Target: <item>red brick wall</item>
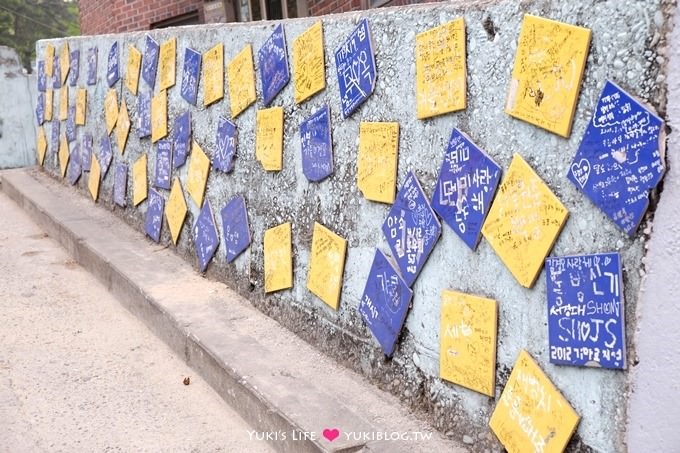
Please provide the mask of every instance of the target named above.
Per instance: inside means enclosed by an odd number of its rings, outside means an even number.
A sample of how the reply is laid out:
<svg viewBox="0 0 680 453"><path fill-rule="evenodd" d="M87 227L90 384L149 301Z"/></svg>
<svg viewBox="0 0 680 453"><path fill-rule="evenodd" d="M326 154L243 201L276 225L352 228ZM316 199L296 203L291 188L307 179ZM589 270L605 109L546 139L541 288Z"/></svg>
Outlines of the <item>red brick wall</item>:
<svg viewBox="0 0 680 453"><path fill-rule="evenodd" d="M308 0L309 14L311 16L316 16L328 14L360 10L363 9L364 3L360 0ZM392 0L380 6L400 6L412 4L431 2L440 0ZM367 5L371 0L366 0Z"/></svg>
<svg viewBox="0 0 680 453"><path fill-rule="evenodd" d="M87 35L146 30L150 29L150 25L176 16L195 11L202 15L203 5L203 0L79 0L81 33Z"/></svg>

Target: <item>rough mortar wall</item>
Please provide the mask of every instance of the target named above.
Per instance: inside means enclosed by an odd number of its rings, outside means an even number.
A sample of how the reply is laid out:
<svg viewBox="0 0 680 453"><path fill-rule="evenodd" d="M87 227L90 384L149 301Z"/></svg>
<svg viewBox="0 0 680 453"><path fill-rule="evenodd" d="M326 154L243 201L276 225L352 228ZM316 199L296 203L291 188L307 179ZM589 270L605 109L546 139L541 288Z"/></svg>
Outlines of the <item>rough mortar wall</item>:
<svg viewBox="0 0 680 453"><path fill-rule="evenodd" d="M633 240L628 238L570 183L565 176L605 80L612 79L665 114L665 52L669 16L676 4L671 0L558 2L546 0L521 2L478 2L413 6L286 21L285 26L289 56L293 40L316 21L323 20L327 89L301 105L294 105L292 82L272 102L285 108L284 167L280 173L266 173L255 159L255 113L262 106L260 76L257 80L258 102L234 120L239 128L238 155L233 174L211 171L206 194L216 212L235 194L245 195L252 232L252 246L233 263L227 265L222 245L208 271L208 277L226 281L263 311L344 364L363 373L379 386L400 395L404 402L428 417L436 428L457 437L470 436L476 451L500 448L487 422L520 350L527 349L583 418L569 449L575 450L620 451L625 448L626 403L629 391L627 372L554 366L548 363L547 321L544 273L532 289L523 289L484 240L474 254L447 226L414 287L413 303L394 358L386 361L356 311L376 246L389 251L380 229L389 206L364 200L356 184L359 121L398 121L400 125L398 184L413 168L428 196L432 193L446 144L453 126L463 130L506 170L515 151L522 155L567 207L571 214L554 248L553 255L619 251L623 258L629 364L635 366L637 353L634 341L638 295L649 224L646 220ZM568 140L507 116L503 111L521 20L525 12L591 28L593 37L572 131ZM494 298L499 304L496 400L438 379L439 313L441 291L448 288ZM415 118L415 34L461 16L465 18L467 37L468 104L467 110L422 121ZM375 44L378 78L375 92L351 118L342 121L333 52L362 18L368 16ZM336 313L305 289L313 223L317 221L349 240L341 303ZM256 53L278 22L259 22L246 24L212 25L161 30L150 32L159 43L177 36L177 69L181 71L185 46L203 52L222 41L227 63L249 42ZM301 121L325 102L331 105L335 174L321 183L308 183L302 172L299 130ZM71 49L80 48L82 54L95 43L99 48L99 84L89 88L87 125L77 132L80 141L85 130L94 134L96 144L104 132L103 101L106 92L105 61L112 42L118 39L121 51L121 74L125 72L129 43L143 51L145 32L69 39ZM294 288L265 296L263 289L263 236L266 229L288 221L293 223ZM229 117L228 92L222 101L208 108L190 106L181 98L178 84L169 91L169 128L180 113L191 109L194 139L212 156L218 115ZM99 203L113 210L142 232L147 203L122 210L112 204L112 170L103 182ZM123 160L131 163L144 153L149 153L149 175L155 175L154 151L149 139L139 140L133 126L124 156L114 150L114 164ZM180 238L178 253L196 264L190 231L199 209L187 195L190 212ZM115 86L126 101L134 126L137 116L137 100L119 81ZM55 154L50 150L45 165L51 174L58 174ZM162 243L171 244L166 223L162 232ZM86 64L81 64L79 85L84 86ZM187 166L178 172L184 185ZM37 43L40 56L47 41ZM86 193L84 177L79 186ZM140 90L149 90L142 80ZM203 99L201 82L198 99ZM53 41L58 50L62 41Z"/></svg>

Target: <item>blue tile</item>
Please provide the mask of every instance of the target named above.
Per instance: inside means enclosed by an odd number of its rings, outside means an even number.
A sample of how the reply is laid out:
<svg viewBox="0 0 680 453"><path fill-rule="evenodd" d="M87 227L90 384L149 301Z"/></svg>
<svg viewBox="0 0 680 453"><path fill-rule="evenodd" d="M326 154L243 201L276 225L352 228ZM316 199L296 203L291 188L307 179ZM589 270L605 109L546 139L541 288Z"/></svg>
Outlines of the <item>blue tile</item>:
<svg viewBox="0 0 680 453"><path fill-rule="evenodd" d="M40 125L44 124L45 120L45 103L46 105L45 93L39 92L38 94L36 108L36 114L37 124Z"/></svg>
<svg viewBox="0 0 680 453"><path fill-rule="evenodd" d="M68 76L68 80L71 87L76 87L79 76L80 64L80 50L74 50L70 52L70 67Z"/></svg>
<svg viewBox="0 0 680 453"><path fill-rule="evenodd" d="M137 111L138 109L137 118L137 134L139 138L151 137L151 92L141 91L140 90L138 98Z"/></svg>
<svg viewBox="0 0 680 453"><path fill-rule="evenodd" d="M93 136L87 132L83 137L83 141L81 147L81 165L84 172L89 172L91 167L91 160L93 149Z"/></svg>
<svg viewBox="0 0 680 453"><path fill-rule="evenodd" d="M664 127L663 121L611 81L607 81L599 99L597 106L568 172L567 177L621 229L630 236L634 235L648 207L649 201L649 191L653 190L663 178L665 167L659 148L660 135Z"/></svg>
<svg viewBox="0 0 680 453"><path fill-rule="evenodd" d="M116 204L121 207L125 207L126 205L127 188L128 172L128 168L127 164L123 163L118 163L115 167L114 179L113 192L113 199Z"/></svg>
<svg viewBox="0 0 680 453"><path fill-rule="evenodd" d="M112 44L109 53L107 63L107 82L109 87L111 87L118 81L120 77L119 64L119 46L117 41Z"/></svg>
<svg viewBox="0 0 680 453"><path fill-rule="evenodd" d="M157 141L156 146L156 160L155 187L170 190L171 186L172 156L172 142L167 139Z"/></svg>
<svg viewBox="0 0 680 453"><path fill-rule="evenodd" d="M588 366L621 369L626 368L626 360L623 285L620 256L617 252L596 254L546 258L545 264L547 289L549 354L551 363L563 365Z"/></svg>
<svg viewBox="0 0 680 453"><path fill-rule="evenodd" d="M181 168L185 163L190 151L192 134L191 117L190 111L186 111L185 113L177 117L174 124L173 133L173 168Z"/></svg>
<svg viewBox="0 0 680 453"><path fill-rule="evenodd" d="M192 232L200 272L205 272L209 263L212 259L216 251L219 244L219 239L210 202L206 200L193 227Z"/></svg>
<svg viewBox="0 0 680 453"><path fill-rule="evenodd" d="M111 143L108 135L104 135L100 140L99 147L100 152L99 155L99 160L101 168L101 177L103 181L109 169L113 156Z"/></svg>
<svg viewBox="0 0 680 453"><path fill-rule="evenodd" d="M410 171L398 192L395 200L382 227L384 235L397 261L399 269L404 280L410 288L418 276L441 234L441 225L421 187L414 173Z"/></svg>
<svg viewBox="0 0 680 453"><path fill-rule="evenodd" d="M153 38L146 34L145 41L145 50L142 63L142 78L152 90L155 86L155 82L157 70L160 47L158 43Z"/></svg>
<svg viewBox="0 0 680 453"><path fill-rule="evenodd" d="M263 103L267 107L290 80L290 75L284 29L282 24L279 24L258 52L258 60L262 85Z"/></svg>
<svg viewBox="0 0 680 453"><path fill-rule="evenodd" d="M245 201L243 197L239 195L231 199L224 207L221 212L224 242L226 250L226 258L228 263L232 262L251 244L251 236Z"/></svg>
<svg viewBox="0 0 680 453"><path fill-rule="evenodd" d="M331 129L329 107L326 105L315 112L301 123L300 130L303 173L308 180L316 182L321 181L333 173L333 159Z"/></svg>
<svg viewBox="0 0 680 453"><path fill-rule="evenodd" d="M57 56L56 54L53 59L53 67L52 84L52 88L56 90L61 88L60 64L60 63L58 54Z"/></svg>
<svg viewBox="0 0 680 453"><path fill-rule="evenodd" d="M74 106L69 106L68 110L68 114L66 122L66 128L65 133L68 144L76 140L76 127L75 123L76 107Z"/></svg>
<svg viewBox="0 0 680 453"><path fill-rule="evenodd" d="M165 203L163 196L154 189L150 189L149 192L148 204L145 221L145 232L150 238L156 242L159 242Z"/></svg>
<svg viewBox="0 0 680 453"><path fill-rule="evenodd" d="M70 150L69 162L68 162L66 175L67 179L71 185L75 185L78 181L82 173L82 169L80 161L81 159L78 144L74 143Z"/></svg>
<svg viewBox="0 0 680 453"><path fill-rule="evenodd" d="M435 211L466 244L470 249L475 250L481 236L481 229L500 180L501 168L482 150L478 147L464 134L454 128L449 141L440 170L436 186L432 198L432 206Z"/></svg>
<svg viewBox="0 0 680 453"><path fill-rule="evenodd" d="M392 356L401 330L405 321L412 294L411 290L381 251L376 249L372 265L358 309L367 325L377 340L386 356Z"/></svg>
<svg viewBox="0 0 680 453"><path fill-rule="evenodd" d="M377 74L371 35L367 18L363 19L348 38L335 52L335 59L343 116L345 118L349 117L374 91Z"/></svg>
<svg viewBox="0 0 680 453"><path fill-rule="evenodd" d="M200 53L190 48L185 48L184 64L182 73L181 92L181 96L189 103L195 106L197 98L199 79L200 75L201 57Z"/></svg>
<svg viewBox="0 0 680 453"><path fill-rule="evenodd" d="M227 173L232 171L236 154L238 135L236 125L226 118L219 116L218 121L218 126L216 134L216 146L212 161L214 169Z"/></svg>
<svg viewBox="0 0 680 453"><path fill-rule="evenodd" d="M39 92L45 92L47 88L47 76L45 70L45 60L39 60L37 64L37 84Z"/></svg>
<svg viewBox="0 0 680 453"><path fill-rule="evenodd" d="M93 47L88 49L87 60L87 85L96 85L97 81L97 73L98 51L98 47Z"/></svg>

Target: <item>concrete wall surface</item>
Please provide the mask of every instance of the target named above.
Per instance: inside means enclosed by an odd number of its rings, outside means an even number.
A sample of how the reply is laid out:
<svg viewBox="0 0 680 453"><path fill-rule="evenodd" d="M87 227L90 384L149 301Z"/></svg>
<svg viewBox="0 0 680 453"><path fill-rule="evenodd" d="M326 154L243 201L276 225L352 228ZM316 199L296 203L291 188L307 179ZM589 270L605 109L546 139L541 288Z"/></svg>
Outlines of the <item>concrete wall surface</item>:
<svg viewBox="0 0 680 453"><path fill-rule="evenodd" d="M227 282L263 311L326 353L399 396L408 405L429 418L437 429L472 442L475 451L500 448L487 423L521 349L527 350L582 417L569 450L625 451L630 369L647 354L663 357L655 348L639 349L637 339L641 281L646 269L673 285L676 281L652 261L677 254L663 248L669 234L677 241L675 197L663 193L655 220L667 223L666 232L651 231L655 201L635 236L628 237L565 178L606 79L611 79L666 116L669 35L676 2L668 0L622 1L581 0L576 2L538 1L485 1L390 8L284 22L289 56L294 39L318 20L323 20L327 88L304 103L295 105L292 82L272 101L286 111L282 172L265 172L255 158L255 111L263 107L259 74L257 80L258 101L235 119L238 129L238 154L233 173L210 172L207 193L221 229L218 211L236 194L245 196L252 233L252 246L229 265L221 245L206 275ZM520 153L571 213L551 255L618 251L623 259L628 371L553 366L548 359L546 284L543 272L531 290L520 286L484 239L474 253L444 224L441 238L415 284L412 304L393 359L385 359L357 311L376 246L389 252L381 228L390 206L365 200L356 185L359 122L364 121L399 121L398 186L413 169L429 197L433 192L442 157L453 126L465 132L506 170L514 153ZM592 29L592 40L571 134L568 140L508 116L503 110L523 14L530 13ZM496 299L499 305L496 383L496 398L490 398L439 379L439 333L441 294L447 288ZM415 35L460 16L465 19L467 39L467 109L426 120L415 119ZM225 64L251 42L255 56L278 22L260 22L245 24L210 25L149 31L159 43L177 37L177 85L169 90L168 128L179 114L191 110L194 140L212 157L219 115L230 118L229 96L209 107L202 107L203 83L199 84L199 107L190 106L180 95L181 71L186 46L203 53L219 42L225 45ZM375 92L349 119L342 119L334 59L335 50L363 17L368 18L374 41L378 75ZM349 241L340 307L335 312L305 288L314 222L320 222ZM113 41L120 42L122 75L126 70L129 44L143 52L145 33L68 38L69 46L85 55L89 47L99 47L98 84L85 85L86 66L82 57L78 85L88 89L87 123L76 131L81 142L84 132L93 134L97 154L99 138L106 134L103 105L106 92L106 57ZM331 107L335 173L320 183L309 183L302 172L299 124L323 103ZM263 237L265 230L285 222L293 223L294 288L264 295ZM114 162L133 162L146 152L149 156L149 181L155 174L155 149L150 140L137 138L137 98L119 81L114 87L127 104L133 126L123 156L114 142ZM121 210L112 203L112 169L103 180L99 203L113 210L142 232L148 202ZM176 250L188 260L196 262L191 230L200 208L185 194L190 211ZM670 286L657 295L651 273L644 293L650 305L677 291ZM56 176L60 172L52 140L44 168ZM59 50L63 39L38 42L36 48L41 59L48 41ZM672 165L679 141L673 133L667 154ZM679 191L673 170L666 175L668 191ZM171 244L167 224L163 225L161 243ZM186 165L173 173L186 183ZM653 241L650 261L644 260L650 235ZM660 331L650 323L648 333L650 340ZM645 394L653 391L653 384L638 387ZM78 183L85 197L87 176ZM140 92L150 88L140 79ZM60 96L54 94L56 115Z"/></svg>
<svg viewBox="0 0 680 453"><path fill-rule="evenodd" d="M21 167L35 164L35 118L34 112L35 96L30 93L29 86L29 78L23 71L23 67L15 50L4 46L0 46L0 107L0 158L0 169Z"/></svg>

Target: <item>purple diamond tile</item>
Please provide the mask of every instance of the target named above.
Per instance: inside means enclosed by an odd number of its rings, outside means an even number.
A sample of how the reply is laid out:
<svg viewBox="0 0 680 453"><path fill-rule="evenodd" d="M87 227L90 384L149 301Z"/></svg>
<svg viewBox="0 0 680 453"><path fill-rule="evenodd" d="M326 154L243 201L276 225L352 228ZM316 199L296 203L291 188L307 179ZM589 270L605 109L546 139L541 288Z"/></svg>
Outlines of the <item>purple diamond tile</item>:
<svg viewBox="0 0 680 453"><path fill-rule="evenodd" d="M414 173L410 171L398 192L397 197L383 225L383 233L396 259L404 281L411 287L424 265L441 234L441 225L430 205Z"/></svg>
<svg viewBox="0 0 680 453"><path fill-rule="evenodd" d="M113 194L113 199L116 204L121 207L125 207L126 205L127 188L128 172L128 168L127 164L123 163L118 163L115 167L114 177Z"/></svg>
<svg viewBox="0 0 680 453"><path fill-rule="evenodd" d="M165 203L163 196L154 189L149 189L149 201L145 221L145 232L150 238L156 242L159 242Z"/></svg>
<svg viewBox="0 0 680 453"><path fill-rule="evenodd" d="M333 173L333 160L330 115L328 106L324 106L316 111L309 117L303 121L300 127L302 158L303 172L308 180L316 182L321 181Z"/></svg>
<svg viewBox="0 0 680 453"><path fill-rule="evenodd" d="M74 50L70 52L70 67L68 76L68 80L71 87L76 87L79 75L80 65L80 50Z"/></svg>
<svg viewBox="0 0 680 453"><path fill-rule="evenodd" d="M165 139L157 141L156 146L156 160L155 187L170 190L171 186L172 156L172 141Z"/></svg>
<svg viewBox="0 0 680 453"><path fill-rule="evenodd" d="M626 357L623 286L621 263L619 253L603 253L599 254L556 257L547 258L545 264L547 287L549 354L550 362L561 365L588 366L621 369L626 368Z"/></svg>
<svg viewBox="0 0 680 453"><path fill-rule="evenodd" d="M371 34L368 19L362 19L356 28L341 46L335 51L335 59L343 117L347 118L373 93L377 75Z"/></svg>
<svg viewBox="0 0 680 453"><path fill-rule="evenodd" d="M98 51L98 47L93 47L88 49L87 58L87 85L96 85L97 81L97 73Z"/></svg>
<svg viewBox="0 0 680 453"><path fill-rule="evenodd" d="M173 168L181 168L185 163L190 151L192 131L191 122L191 115L190 111L187 111L176 118L173 130Z"/></svg>
<svg viewBox="0 0 680 453"><path fill-rule="evenodd" d="M224 207L221 212L223 231L223 237L226 250L226 256L228 264L232 262L251 244L251 236L246 207L244 198L239 195L231 199Z"/></svg>
<svg viewBox="0 0 680 453"><path fill-rule="evenodd" d="M214 168L225 173L231 172L234 166L238 134L236 125L231 121L219 115L218 122L218 126L216 134L216 147L212 163Z"/></svg>
<svg viewBox="0 0 680 453"><path fill-rule="evenodd" d="M84 172L89 172L91 167L91 159L93 151L93 136L88 133L83 135L83 142L81 148L81 165Z"/></svg>
<svg viewBox="0 0 680 453"><path fill-rule="evenodd" d="M138 108L137 121L137 133L139 138L145 138L151 136L151 92L139 91L137 110Z"/></svg>
<svg viewBox="0 0 680 453"><path fill-rule="evenodd" d="M76 127L75 123L76 107L74 106L68 106L68 114L66 124L66 128L65 133L68 144L76 140Z"/></svg>
<svg viewBox="0 0 680 453"><path fill-rule="evenodd" d="M665 170L663 150L660 146L660 139L664 126L664 121L611 81L607 81L601 94L594 113L568 172L567 177L622 230L630 236L634 235L649 205L649 192L657 186L663 177Z"/></svg>
<svg viewBox="0 0 680 453"><path fill-rule="evenodd" d="M184 63L182 74L181 90L180 94L188 103L195 106L197 98L199 78L200 77L201 53L187 47L185 50Z"/></svg>
<svg viewBox="0 0 680 453"><path fill-rule="evenodd" d="M118 81L120 77L119 64L119 47L117 41L113 43L109 52L107 63L107 83L110 88Z"/></svg>
<svg viewBox="0 0 680 453"><path fill-rule="evenodd" d="M60 89L61 87L60 64L59 57L60 56L56 55L53 58L53 67L52 84L52 88L55 89Z"/></svg>
<svg viewBox="0 0 680 453"><path fill-rule="evenodd" d="M39 92L45 92L47 88L47 76L45 70L45 60L39 60L37 64L37 84Z"/></svg>
<svg viewBox="0 0 680 453"><path fill-rule="evenodd" d="M70 155L69 160L67 166L67 179L71 185L75 185L78 181L82 173L82 168L80 162L80 154L79 150L78 143L73 143L70 149Z"/></svg>
<svg viewBox="0 0 680 453"><path fill-rule="evenodd" d="M470 249L475 250L481 236L481 229L500 180L501 168L482 150L478 147L464 134L454 127L445 153L432 199L432 208L465 243Z"/></svg>
<svg viewBox="0 0 680 453"><path fill-rule="evenodd" d="M45 120L45 93L40 92L38 94L36 106L36 117L38 125L44 124Z"/></svg>
<svg viewBox="0 0 680 453"><path fill-rule="evenodd" d="M194 225L192 231L200 272L205 272L209 263L213 257L219 245L219 238L210 202L206 200Z"/></svg>
<svg viewBox="0 0 680 453"><path fill-rule="evenodd" d="M377 340L386 356L392 356L401 330L405 321L408 309L412 296L412 291L406 283L381 251L376 249L372 265L358 309L365 322Z"/></svg>
<svg viewBox="0 0 680 453"><path fill-rule="evenodd" d="M145 51L143 57L141 73L142 71L142 78L152 90L154 89L157 70L160 47L158 42L148 35L145 36Z"/></svg>
<svg viewBox="0 0 680 453"><path fill-rule="evenodd" d="M289 81L290 77L287 52L284 29L282 24L279 24L258 52L258 60L262 85L263 101L265 106L268 106Z"/></svg>
<svg viewBox="0 0 680 453"><path fill-rule="evenodd" d="M109 169L113 156L111 143L109 135L105 135L100 139L99 148L99 160L101 167L101 177L103 181Z"/></svg>

